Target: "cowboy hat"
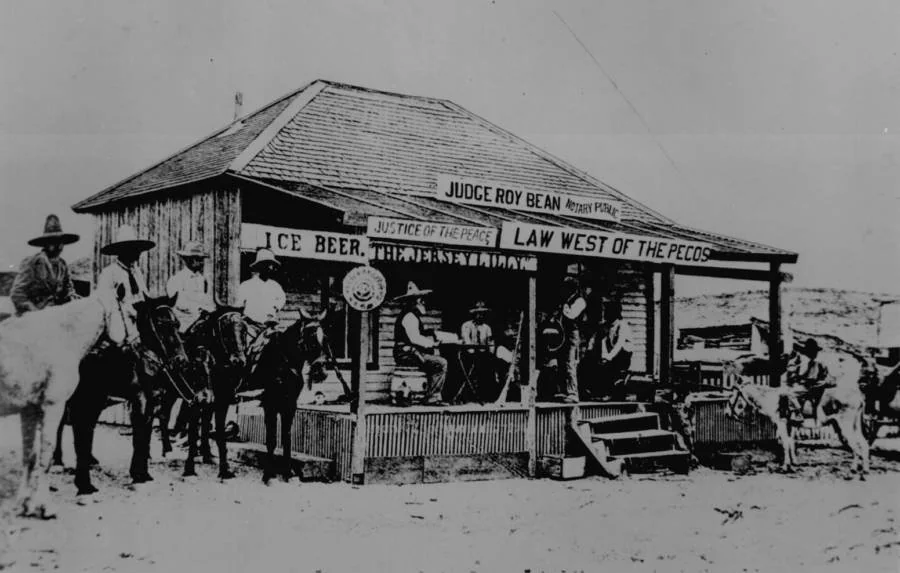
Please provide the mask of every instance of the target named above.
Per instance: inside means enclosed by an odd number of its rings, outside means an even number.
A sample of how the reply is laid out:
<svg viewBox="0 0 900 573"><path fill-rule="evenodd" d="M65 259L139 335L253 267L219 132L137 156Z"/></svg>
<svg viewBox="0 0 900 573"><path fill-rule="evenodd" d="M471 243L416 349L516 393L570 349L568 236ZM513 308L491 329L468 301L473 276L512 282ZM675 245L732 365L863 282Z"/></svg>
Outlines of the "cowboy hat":
<svg viewBox="0 0 900 573"><path fill-rule="evenodd" d="M189 241L182 250L177 251L177 254L182 257L189 258L207 258L208 255L199 241Z"/></svg>
<svg viewBox="0 0 900 573"><path fill-rule="evenodd" d="M468 312L471 314L482 313L487 313L491 310L486 304L483 300L478 300L472 308L470 308Z"/></svg>
<svg viewBox="0 0 900 573"><path fill-rule="evenodd" d="M44 227L44 231L42 235L27 241L28 245L41 247L47 244L56 243L64 245L73 243L79 240L78 234L64 233L62 230L59 218L54 213L47 216Z"/></svg>
<svg viewBox="0 0 900 573"><path fill-rule="evenodd" d="M798 350L805 355L809 356L822 350L817 341L812 338L808 338L804 343Z"/></svg>
<svg viewBox="0 0 900 573"><path fill-rule="evenodd" d="M149 250L155 246L155 242L143 239L138 239L135 229L129 225L124 225L117 230L115 240L101 248L101 254L115 255L123 251L135 250L139 252Z"/></svg>
<svg viewBox="0 0 900 573"><path fill-rule="evenodd" d="M393 301L398 301L411 299L423 297L433 292L431 289L420 290L411 280L408 284L407 291L405 294L395 297Z"/></svg>
<svg viewBox="0 0 900 573"><path fill-rule="evenodd" d="M256 258L250 266L251 270L258 265L265 263L270 263L279 266L280 262L276 259L274 254L270 249L260 248L256 254Z"/></svg>

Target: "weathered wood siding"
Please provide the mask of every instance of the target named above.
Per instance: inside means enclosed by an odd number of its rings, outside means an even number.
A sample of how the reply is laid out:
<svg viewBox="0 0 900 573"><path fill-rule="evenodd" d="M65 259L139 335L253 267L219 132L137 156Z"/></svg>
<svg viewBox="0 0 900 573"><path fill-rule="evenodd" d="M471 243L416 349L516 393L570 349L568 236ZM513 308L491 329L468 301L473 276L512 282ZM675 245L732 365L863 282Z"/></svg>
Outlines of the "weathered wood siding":
<svg viewBox="0 0 900 573"><path fill-rule="evenodd" d="M648 361L647 357L648 348L652 348L652 342L647 342L652 333L648 333L648 328L653 326L648 319L648 308L652 309L652 303L649 299L652 293L648 286L645 272L639 268L619 267L616 271L616 279L610 290L610 295L621 302L624 320L627 321L632 330L634 353L632 357L631 370L635 372L647 372Z"/></svg>
<svg viewBox="0 0 900 573"><path fill-rule="evenodd" d="M93 251L93 284L100 271L115 259L100 253L100 248L113 240L119 227L128 224L135 228L139 237L155 241L156 247L143 254L139 262L144 273L151 296L164 295L166 281L182 267L177 253L187 241L195 240L203 244L210 256L204 271L221 302L232 302L239 282L240 266L239 244L240 238L241 206L237 188L223 189L199 189L191 194L154 199L117 206L113 209L96 214Z"/></svg>

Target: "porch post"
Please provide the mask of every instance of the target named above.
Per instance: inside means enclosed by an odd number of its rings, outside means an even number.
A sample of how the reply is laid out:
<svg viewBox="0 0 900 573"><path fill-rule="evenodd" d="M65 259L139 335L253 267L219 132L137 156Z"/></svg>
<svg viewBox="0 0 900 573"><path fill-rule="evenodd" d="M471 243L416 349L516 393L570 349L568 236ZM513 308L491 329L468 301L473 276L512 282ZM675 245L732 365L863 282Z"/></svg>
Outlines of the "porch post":
<svg viewBox="0 0 900 573"><path fill-rule="evenodd" d="M670 384L674 349L674 314L673 310L674 298L674 266L666 265L661 268L660 307L660 384L665 385Z"/></svg>
<svg viewBox="0 0 900 573"><path fill-rule="evenodd" d="M655 361L656 343L655 339L656 329L655 281L655 272L651 269L645 270L645 283L646 293L645 297L647 305L646 316L646 358L645 363L646 373L652 377L655 372Z"/></svg>
<svg viewBox="0 0 900 573"><path fill-rule="evenodd" d="M351 458L351 468L352 484L363 484L365 480L365 461L367 445L365 382L369 332L368 312L358 311L349 308L351 323L350 327L352 331L357 333L355 348L352 357L351 389L354 394L351 410L356 416L356 420Z"/></svg>
<svg viewBox="0 0 900 573"><path fill-rule="evenodd" d="M522 385L522 405L527 408L526 431L526 445L528 453L528 477L534 477L536 473L537 452L536 402L538 373L537 368L537 307L536 303L537 295L536 290L537 278L536 274L530 274L528 278L527 327L527 338L528 344L526 354L526 364L527 372L521 373L521 378L527 381L527 385Z"/></svg>
<svg viewBox="0 0 900 573"><path fill-rule="evenodd" d="M781 284L781 275L779 271L780 264L773 261L770 265L769 298L769 325L768 342L770 364L769 385L775 387L780 385L779 359L783 350L782 333L781 327L782 315L780 290Z"/></svg>

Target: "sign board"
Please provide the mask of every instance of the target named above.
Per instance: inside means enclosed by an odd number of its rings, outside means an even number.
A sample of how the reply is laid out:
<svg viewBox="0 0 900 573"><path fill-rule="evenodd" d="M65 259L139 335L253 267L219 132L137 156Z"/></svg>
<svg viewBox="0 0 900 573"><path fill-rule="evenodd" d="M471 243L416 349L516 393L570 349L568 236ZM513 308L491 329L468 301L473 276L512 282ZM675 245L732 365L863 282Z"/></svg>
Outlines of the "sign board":
<svg viewBox="0 0 900 573"><path fill-rule="evenodd" d="M701 242L672 239L662 239L646 236L591 230L584 230L514 222L504 222L501 234L500 246L504 249L640 261L676 264L702 265L709 261L711 246Z"/></svg>
<svg viewBox="0 0 900 573"><path fill-rule="evenodd" d="M387 262L444 264L460 266L533 272L537 270L537 260L535 256L455 249L430 246L410 246L390 244L372 243L370 247L373 260Z"/></svg>
<svg viewBox="0 0 900 573"><path fill-rule="evenodd" d="M469 226L450 224L376 217L369 217L368 222L368 229L367 234L371 238L468 246L492 248L496 246L498 230L492 227Z"/></svg>
<svg viewBox="0 0 900 573"><path fill-rule="evenodd" d="M320 231L295 229L247 223L241 225L241 248L246 249L266 248L272 250L276 256L360 263L367 263L369 250L368 238L364 236Z"/></svg>
<svg viewBox="0 0 900 573"><path fill-rule="evenodd" d="M531 190L516 185L486 180L463 178L452 176L438 175L436 199L452 203L501 208L552 215L571 216L597 220L618 221L621 217L621 208L620 203L603 198L594 198Z"/></svg>
<svg viewBox="0 0 900 573"><path fill-rule="evenodd" d="M368 265L354 268L344 277L342 288L343 294L349 305L353 308L360 311L370 311L383 303L387 290L387 283L383 273Z"/></svg>

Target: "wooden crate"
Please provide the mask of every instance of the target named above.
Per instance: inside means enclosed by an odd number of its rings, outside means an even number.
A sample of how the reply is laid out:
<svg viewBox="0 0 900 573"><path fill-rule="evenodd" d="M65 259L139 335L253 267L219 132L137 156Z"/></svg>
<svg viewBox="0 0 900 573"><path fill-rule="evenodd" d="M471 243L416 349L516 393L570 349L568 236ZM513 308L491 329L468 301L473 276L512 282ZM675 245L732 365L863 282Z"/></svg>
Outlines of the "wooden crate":
<svg viewBox="0 0 900 573"><path fill-rule="evenodd" d="M539 472L541 476L559 480L575 479L584 477L586 459L584 456L570 457L544 456L539 459Z"/></svg>

